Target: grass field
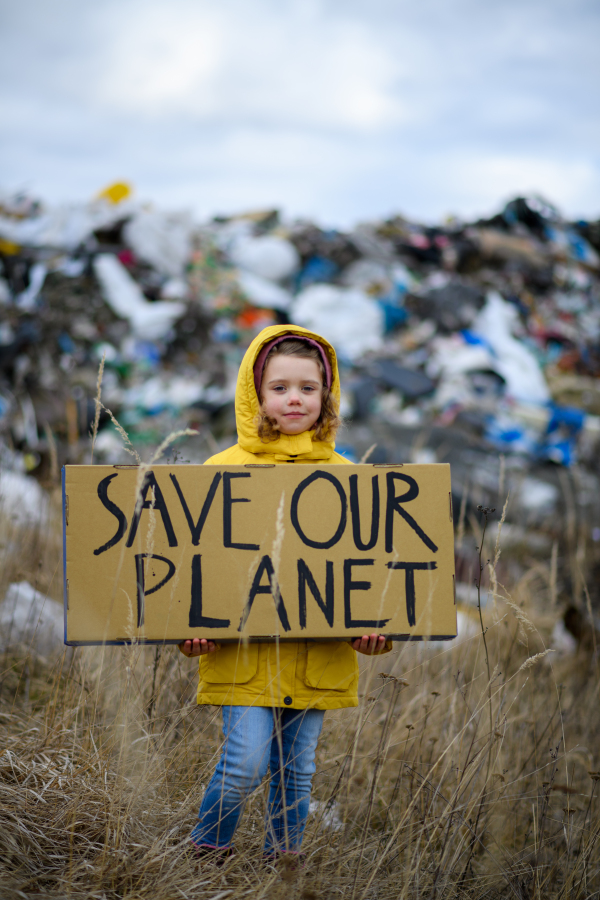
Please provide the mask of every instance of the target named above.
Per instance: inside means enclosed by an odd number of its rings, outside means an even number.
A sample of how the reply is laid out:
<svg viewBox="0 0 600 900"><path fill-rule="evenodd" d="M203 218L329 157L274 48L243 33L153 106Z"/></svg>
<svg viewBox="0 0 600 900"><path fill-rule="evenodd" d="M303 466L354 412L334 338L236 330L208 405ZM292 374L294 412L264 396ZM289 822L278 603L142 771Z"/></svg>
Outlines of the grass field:
<svg viewBox="0 0 600 900"><path fill-rule="evenodd" d="M498 558L498 512L490 517L482 553L482 619L474 606L463 611L461 640L446 644L401 644L380 660L363 659L360 708L328 713L319 750L304 868L266 866L261 862L264 792L261 788L249 802L237 840L237 853L220 868L192 860L186 853L188 836L221 745L218 709L195 706L196 665L173 649L147 647L58 649L44 659L25 643L2 652L0 699L0 896L4 898L219 898L476 898L593 898L600 894L599 675L594 645L567 655L549 651L552 630L564 604L573 600L557 587L557 566L572 567L571 589L586 609L586 535L530 559L518 544ZM54 601L61 596L59 510L56 496L50 522L41 529L0 519L0 597L11 582L27 580ZM481 511L460 522L459 544L470 547L475 559L484 519Z"/></svg>

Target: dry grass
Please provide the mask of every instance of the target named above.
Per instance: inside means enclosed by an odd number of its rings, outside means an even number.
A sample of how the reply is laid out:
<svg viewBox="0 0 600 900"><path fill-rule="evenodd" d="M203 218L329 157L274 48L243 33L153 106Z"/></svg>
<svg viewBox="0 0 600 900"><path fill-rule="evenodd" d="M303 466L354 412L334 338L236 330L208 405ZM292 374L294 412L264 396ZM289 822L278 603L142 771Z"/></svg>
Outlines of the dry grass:
<svg viewBox="0 0 600 900"><path fill-rule="evenodd" d="M319 898L563 898L569 900L597 897L600 887L600 809L597 797L600 718L597 714L599 679L593 655L583 652L567 658L545 653L556 610L547 613L556 591L553 555L512 585L511 593L491 579L495 594L482 609L487 649L474 610L472 636L455 645L399 644L391 655L365 663L360 708L327 714L312 796L319 804L309 823L305 840L306 866L300 870L264 866L261 861L263 790L251 798L237 838L237 854L222 868L199 864L186 855L187 839L221 745L218 710L195 707L196 666L172 648L79 648L42 660L26 647L3 653L1 661L0 725L0 880L2 900L49 897L114 898ZM3 522L1 586L25 578L54 599L60 595L58 529L20 531Z"/></svg>

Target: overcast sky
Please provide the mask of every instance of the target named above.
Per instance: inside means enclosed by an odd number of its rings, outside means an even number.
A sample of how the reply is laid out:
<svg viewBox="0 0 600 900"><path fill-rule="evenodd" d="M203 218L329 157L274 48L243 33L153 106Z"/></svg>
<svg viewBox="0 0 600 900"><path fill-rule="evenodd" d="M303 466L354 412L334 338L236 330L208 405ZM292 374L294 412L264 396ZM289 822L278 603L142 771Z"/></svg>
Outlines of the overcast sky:
<svg viewBox="0 0 600 900"><path fill-rule="evenodd" d="M570 216L600 216L600 119L598 111L600 76L600 3L591 0L305 0L0 0L0 119L4 136L0 153L0 188L26 188L51 201L86 199L115 178L133 181L139 196L170 208L191 208L198 216L271 206L334 225L399 212L428 221L452 213L465 217L493 211L507 198L521 192L540 192Z"/></svg>

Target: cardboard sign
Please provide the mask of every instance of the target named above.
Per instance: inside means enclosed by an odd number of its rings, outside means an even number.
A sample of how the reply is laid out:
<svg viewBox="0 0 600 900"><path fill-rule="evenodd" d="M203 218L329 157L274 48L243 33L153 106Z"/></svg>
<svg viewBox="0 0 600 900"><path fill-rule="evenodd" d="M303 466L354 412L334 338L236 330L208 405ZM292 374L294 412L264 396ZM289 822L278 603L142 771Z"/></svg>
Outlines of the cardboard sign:
<svg viewBox="0 0 600 900"><path fill-rule="evenodd" d="M176 642L196 636L217 640L264 639L346 639L375 631L397 639L448 639L456 635L453 529L449 465L354 466L262 465L233 466L159 465L148 468L116 466L69 466L63 469L65 602L66 643Z"/></svg>

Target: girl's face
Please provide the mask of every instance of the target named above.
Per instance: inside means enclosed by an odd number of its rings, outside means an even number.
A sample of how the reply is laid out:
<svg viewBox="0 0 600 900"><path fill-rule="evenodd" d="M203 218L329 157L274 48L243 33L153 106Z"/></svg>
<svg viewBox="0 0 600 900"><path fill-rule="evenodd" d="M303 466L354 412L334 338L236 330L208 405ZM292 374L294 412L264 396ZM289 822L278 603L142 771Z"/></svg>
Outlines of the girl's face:
<svg viewBox="0 0 600 900"><path fill-rule="evenodd" d="M323 383L320 368L315 360L300 357L277 355L270 359L264 371L261 387L262 410L263 414L274 420L280 432L288 435L299 434L312 429L320 415Z"/></svg>

